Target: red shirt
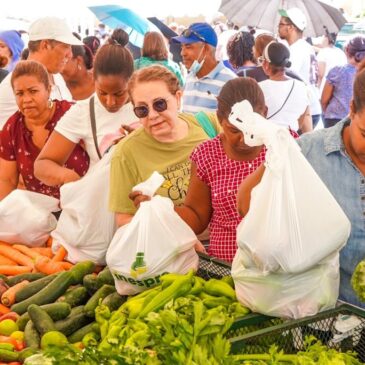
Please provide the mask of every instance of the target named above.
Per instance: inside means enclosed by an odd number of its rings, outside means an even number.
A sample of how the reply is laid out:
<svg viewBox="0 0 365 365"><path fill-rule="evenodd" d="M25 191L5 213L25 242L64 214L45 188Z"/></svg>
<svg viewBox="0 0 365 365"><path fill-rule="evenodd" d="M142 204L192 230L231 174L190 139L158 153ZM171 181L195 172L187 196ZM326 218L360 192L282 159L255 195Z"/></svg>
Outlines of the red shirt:
<svg viewBox="0 0 365 365"><path fill-rule="evenodd" d="M12 115L4 126L1 132L0 145L0 158L9 161L16 161L18 170L22 177L27 190L40 193L58 198L60 197L59 186L47 186L34 177L34 163L40 152L39 148L33 143L32 137L32 133L26 126L24 120L24 116L18 111ZM89 158L87 154L80 145L76 145L65 165L65 167L73 170L81 176L84 176L88 169L89 165ZM51 120L46 124L45 128L49 131L47 140L60 119L71 107L73 104L65 100L61 101L55 100L55 112Z"/></svg>
<svg viewBox="0 0 365 365"><path fill-rule="evenodd" d="M198 178L210 187L211 191L211 199L213 211L210 223L210 241L208 251L209 255L223 260L228 262L232 261L237 250L236 235L236 229L242 218L237 212L236 203L236 197L239 186L243 179L257 169L265 160L265 153L267 149L263 148L260 153L254 160L248 161L239 161L230 159L226 154L223 147L220 134L218 136L199 145L193 152L190 158L196 164Z"/></svg>
<svg viewBox="0 0 365 365"><path fill-rule="evenodd" d="M236 198L239 186L243 179L256 170L265 160L266 148L264 147L256 158L250 161L243 161L231 160L225 153L221 139L220 135L199 145L193 152L189 158L197 165L197 177L211 188L211 199L213 211L209 226L210 230L210 239L208 251L209 255L228 262L232 262L237 249L236 234L236 229L242 218L238 213L236 205ZM298 138L298 134L289 128L289 132L294 138Z"/></svg>

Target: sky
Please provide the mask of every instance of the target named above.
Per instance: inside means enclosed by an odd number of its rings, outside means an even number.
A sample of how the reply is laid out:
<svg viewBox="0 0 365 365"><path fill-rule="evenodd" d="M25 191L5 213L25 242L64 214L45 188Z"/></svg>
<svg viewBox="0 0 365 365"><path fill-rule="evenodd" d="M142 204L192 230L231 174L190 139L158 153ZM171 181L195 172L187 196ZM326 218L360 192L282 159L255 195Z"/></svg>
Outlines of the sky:
<svg viewBox="0 0 365 365"><path fill-rule="evenodd" d="M146 17L151 16L156 16L160 18L164 18L168 16L185 16L183 15L195 16L201 14L211 17L217 12L222 0L118 0L77 0L73 1L67 0L62 1L58 0L50 0L46 1L42 0L14 0L2 2L1 9L1 17L7 16L33 18L49 15L64 17L73 17L79 15L85 14L85 10L88 5L104 5L115 4L128 7Z"/></svg>

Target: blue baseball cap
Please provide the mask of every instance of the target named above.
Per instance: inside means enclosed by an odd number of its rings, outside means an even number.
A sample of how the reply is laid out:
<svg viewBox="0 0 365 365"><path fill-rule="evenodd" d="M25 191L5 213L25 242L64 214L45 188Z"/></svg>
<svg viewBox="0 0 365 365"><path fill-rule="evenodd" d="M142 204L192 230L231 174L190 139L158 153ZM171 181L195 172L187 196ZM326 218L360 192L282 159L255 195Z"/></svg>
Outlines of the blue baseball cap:
<svg viewBox="0 0 365 365"><path fill-rule="evenodd" d="M199 42L203 42L215 47L217 46L217 35L212 27L207 23L192 23L188 28L184 30L180 36L174 37L172 38L173 42L185 44L189 44Z"/></svg>

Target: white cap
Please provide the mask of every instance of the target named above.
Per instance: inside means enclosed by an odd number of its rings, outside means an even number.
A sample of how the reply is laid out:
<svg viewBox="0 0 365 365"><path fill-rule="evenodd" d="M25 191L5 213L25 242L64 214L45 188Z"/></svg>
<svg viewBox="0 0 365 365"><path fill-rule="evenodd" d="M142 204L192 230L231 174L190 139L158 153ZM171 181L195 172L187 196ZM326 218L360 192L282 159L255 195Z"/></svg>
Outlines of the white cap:
<svg viewBox="0 0 365 365"><path fill-rule="evenodd" d="M59 18L55 17L44 17L35 21L30 25L29 30L29 41L36 41L48 39L58 41L70 45L83 45L83 43L73 35L71 30L65 21Z"/></svg>
<svg viewBox="0 0 365 365"><path fill-rule="evenodd" d="M302 31L306 28L307 24L307 20L305 15L304 14L301 9L295 7L287 10L283 9L279 9L279 13L281 16L289 18L290 20L298 29Z"/></svg>

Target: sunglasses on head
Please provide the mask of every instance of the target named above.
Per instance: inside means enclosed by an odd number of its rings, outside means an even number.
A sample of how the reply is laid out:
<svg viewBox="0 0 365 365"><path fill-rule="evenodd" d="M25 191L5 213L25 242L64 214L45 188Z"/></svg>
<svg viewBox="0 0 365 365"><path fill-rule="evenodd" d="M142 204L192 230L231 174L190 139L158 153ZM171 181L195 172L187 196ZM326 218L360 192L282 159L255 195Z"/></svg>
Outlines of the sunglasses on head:
<svg viewBox="0 0 365 365"><path fill-rule="evenodd" d="M188 38L192 35L194 35L201 40L201 41L206 42L205 38L198 33L190 29L185 29L182 33L181 35L187 38Z"/></svg>
<svg viewBox="0 0 365 365"><path fill-rule="evenodd" d="M163 98L162 98L155 100L152 105L152 108L157 112L165 112L163 111L167 110L167 100ZM136 106L138 107L134 107L134 111L135 115L139 118L144 118L148 116L150 111L149 107L147 106Z"/></svg>

